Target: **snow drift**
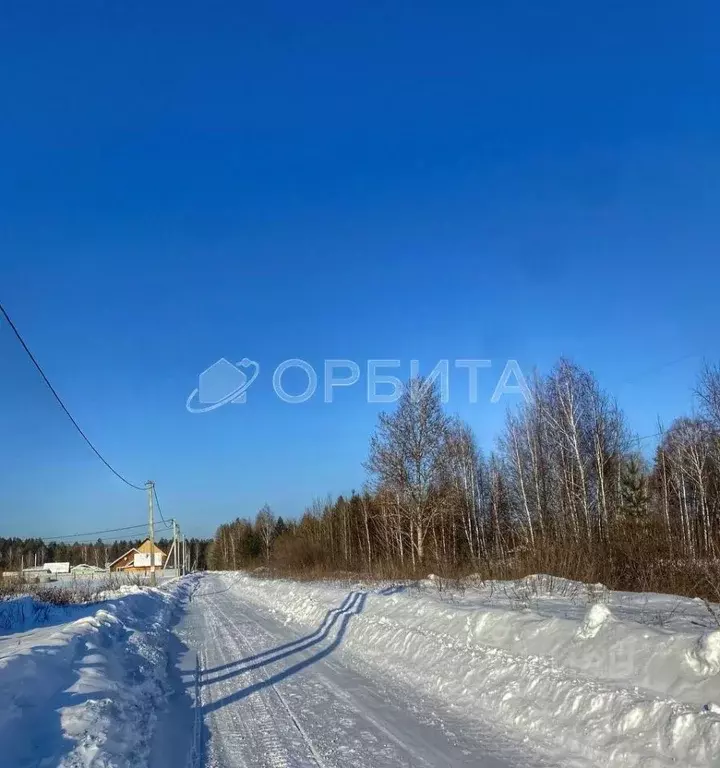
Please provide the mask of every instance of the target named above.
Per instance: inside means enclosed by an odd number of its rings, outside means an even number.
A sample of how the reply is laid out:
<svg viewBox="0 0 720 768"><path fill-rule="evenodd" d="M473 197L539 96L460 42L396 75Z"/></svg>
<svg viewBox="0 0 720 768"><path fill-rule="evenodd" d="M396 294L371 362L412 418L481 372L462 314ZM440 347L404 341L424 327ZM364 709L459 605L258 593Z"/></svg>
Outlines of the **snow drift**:
<svg viewBox="0 0 720 768"><path fill-rule="evenodd" d="M126 586L106 595L100 603L74 610L82 617L61 625L62 611L54 610L48 618L56 624L0 637L0 766L126 766L147 764L155 714L164 701L168 626L175 606L193 586L193 579L176 581L161 590Z"/></svg>
<svg viewBox="0 0 720 768"><path fill-rule="evenodd" d="M640 605L645 595L615 597L607 592L602 602L589 602L578 615L577 601L555 597L550 610L500 606L471 593L457 600L444 600L430 582L422 589L374 589L368 594L363 611L349 622L342 648L355 663L366 664L461 709L469 717L484 717L549 748L564 763L570 754L596 765L621 766L720 766L720 630L702 629L689 613L682 630L653 626L629 618L633 598ZM225 576L244 597L284 619L304 626L319 626L347 595L348 586L265 580L244 575ZM695 601L686 600L687 607L699 610ZM350 589L367 592L361 584Z"/></svg>

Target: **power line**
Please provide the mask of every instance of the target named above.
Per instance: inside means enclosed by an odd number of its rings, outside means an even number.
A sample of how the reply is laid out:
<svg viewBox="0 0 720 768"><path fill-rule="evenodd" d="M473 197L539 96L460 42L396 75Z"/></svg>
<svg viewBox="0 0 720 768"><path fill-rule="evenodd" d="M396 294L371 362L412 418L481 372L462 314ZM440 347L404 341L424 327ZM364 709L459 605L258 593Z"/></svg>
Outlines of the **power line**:
<svg viewBox="0 0 720 768"><path fill-rule="evenodd" d="M672 427L667 430L663 429L655 433L643 436L636 436L632 438L632 441L638 443L638 445L643 441L650 439L655 438L661 437L668 434L672 435L673 431ZM708 429L708 425L702 425L701 423L700 428Z"/></svg>
<svg viewBox="0 0 720 768"><path fill-rule="evenodd" d="M61 536L43 537L41 536L37 538L47 541L55 541L65 539L98 535L106 533L114 533L138 529L147 527L146 523L136 525L97 531L78 533ZM170 523L165 523L165 527L170 527Z"/></svg>
<svg viewBox="0 0 720 768"><path fill-rule="evenodd" d="M47 541L56 541L66 539L95 536L100 534L124 532L147 528L147 524L143 523L138 525L106 530L87 532L50 537L37 537ZM170 526L166 526L168 529Z"/></svg>
<svg viewBox="0 0 720 768"><path fill-rule="evenodd" d="M157 493L155 484L153 482L153 492L156 504L156 507L162 521L164 524L169 525L165 520L162 514Z"/></svg>
<svg viewBox="0 0 720 768"><path fill-rule="evenodd" d="M656 433L640 437L640 436L634 438L634 440L638 442L639 443L642 441L649 439L658 437L663 435L665 431L661 431Z"/></svg>
<svg viewBox="0 0 720 768"><path fill-rule="evenodd" d="M123 482L132 488L139 490L145 490L145 487L134 484L128 480L113 467L102 455L85 434L65 405L27 345L5 309L0 302L0 311L7 321L10 327L37 370L60 406L81 436L95 454L110 471Z"/></svg>
<svg viewBox="0 0 720 768"><path fill-rule="evenodd" d="M652 375L657 374L669 367L675 366L688 360L702 357L702 355L697 353L689 353L674 359L660 363L659 365L647 369L621 382L616 389L621 389L627 386L635 384L639 381Z"/></svg>

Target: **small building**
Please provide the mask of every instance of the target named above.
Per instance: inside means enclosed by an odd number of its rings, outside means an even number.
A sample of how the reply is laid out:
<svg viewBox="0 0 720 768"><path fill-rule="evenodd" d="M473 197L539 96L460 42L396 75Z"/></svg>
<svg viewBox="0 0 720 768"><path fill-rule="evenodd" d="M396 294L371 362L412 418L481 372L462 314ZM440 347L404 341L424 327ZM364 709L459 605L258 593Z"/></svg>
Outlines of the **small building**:
<svg viewBox="0 0 720 768"><path fill-rule="evenodd" d="M151 554L156 569L162 568L167 556L157 545L153 545L152 551L149 539L146 539L139 547L131 549L109 564L108 569L112 572L117 572L146 574L151 572Z"/></svg>
<svg viewBox="0 0 720 768"><path fill-rule="evenodd" d="M22 575L23 579L33 582L45 582L53 580L53 574L43 566L33 566L22 569Z"/></svg>
<svg viewBox="0 0 720 768"><path fill-rule="evenodd" d="M106 573L108 571L104 568L98 567L83 563L71 567L70 571L73 576L80 575L87 575L92 576Z"/></svg>
<svg viewBox="0 0 720 768"><path fill-rule="evenodd" d="M66 574L70 573L70 562L49 562L43 564L42 569L54 574Z"/></svg>
<svg viewBox="0 0 720 768"><path fill-rule="evenodd" d="M28 566L23 568L23 572L31 573L44 572L48 573L51 572L46 566L42 565L40 566Z"/></svg>

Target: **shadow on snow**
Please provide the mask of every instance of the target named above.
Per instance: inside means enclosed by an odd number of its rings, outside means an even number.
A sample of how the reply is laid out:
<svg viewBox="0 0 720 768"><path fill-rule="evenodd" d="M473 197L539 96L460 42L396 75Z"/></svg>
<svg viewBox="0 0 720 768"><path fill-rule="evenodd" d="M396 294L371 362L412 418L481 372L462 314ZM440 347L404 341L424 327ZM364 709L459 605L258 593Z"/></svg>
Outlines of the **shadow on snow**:
<svg viewBox="0 0 720 768"><path fill-rule="evenodd" d="M217 701L203 705L203 714L208 714L249 696L263 689L280 682L325 658L338 648L342 641L352 618L360 614L364 609L367 596L366 592L350 592L338 608L328 611L321 625L315 632L290 643L284 644L219 667L201 670L201 686L206 686L234 678L290 657L319 645L329 637L334 627L337 627L332 642L319 648L316 652L292 665ZM209 679L208 675L233 668L223 674Z"/></svg>
<svg viewBox="0 0 720 768"><path fill-rule="evenodd" d="M219 672L269 656L273 655L302 644L306 646L326 638L330 630L340 615L350 608L350 603L359 593L350 592L339 607L328 611L319 627L310 634L284 644L226 664L210 668L204 669L202 674L207 675ZM221 679L229 679L225 678L216 678L211 682L215 682Z"/></svg>
<svg viewBox="0 0 720 768"><path fill-rule="evenodd" d="M377 591L376 594L383 596L390 596L401 593L405 592L407 588L405 585L393 585L384 588Z"/></svg>

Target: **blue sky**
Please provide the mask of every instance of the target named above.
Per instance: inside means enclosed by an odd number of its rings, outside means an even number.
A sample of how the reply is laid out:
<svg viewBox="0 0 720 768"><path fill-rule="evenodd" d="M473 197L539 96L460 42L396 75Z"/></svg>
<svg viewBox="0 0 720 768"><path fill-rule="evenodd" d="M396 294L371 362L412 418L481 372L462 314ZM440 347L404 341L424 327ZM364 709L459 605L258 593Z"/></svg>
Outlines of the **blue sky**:
<svg viewBox="0 0 720 768"><path fill-rule="evenodd" d="M137 483L153 477L166 515L176 514L190 534L210 534L223 519L251 515L267 500L279 514L294 516L314 497L361 487L367 442L380 408L365 403L362 385L338 391L332 406L317 396L301 406L283 404L272 394L271 370L286 357L305 358L321 372L324 358L395 358L430 368L441 358L490 358L494 367L480 374L480 403L471 406L463 396L465 380L453 379L450 408L469 420L483 445L490 448L511 396L492 406L488 401L506 359L515 357L527 372L566 354L594 371L625 408L631 427L644 435L692 407L691 391L701 358L718 359L717 306L720 181L720 56L715 38L720 12L713 4L524 2L495 3L216 3L5 3L0 14L0 80L5 108L0 127L0 297L71 410L109 460ZM80 442L6 328L0 328L1 534L50 535L143 522L146 500L117 481ZM191 416L184 405L202 370L220 357L257 359L262 370L245 403Z"/></svg>

